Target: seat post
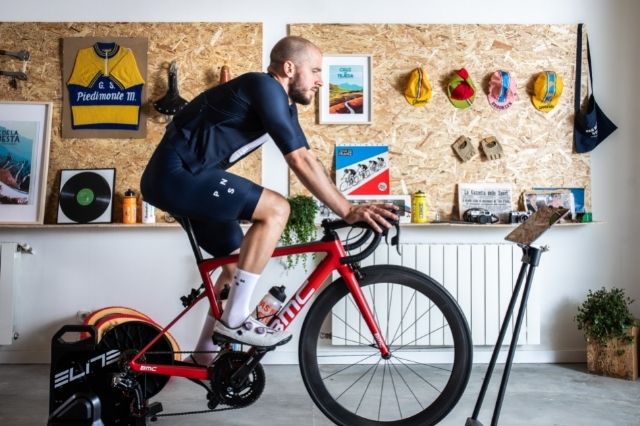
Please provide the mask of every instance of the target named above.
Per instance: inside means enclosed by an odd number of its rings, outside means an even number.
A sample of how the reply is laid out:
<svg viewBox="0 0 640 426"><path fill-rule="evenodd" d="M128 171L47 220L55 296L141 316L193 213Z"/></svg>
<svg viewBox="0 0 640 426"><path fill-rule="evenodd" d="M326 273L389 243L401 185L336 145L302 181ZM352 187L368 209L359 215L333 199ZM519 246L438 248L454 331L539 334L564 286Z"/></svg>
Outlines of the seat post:
<svg viewBox="0 0 640 426"><path fill-rule="evenodd" d="M181 224L186 232L188 236L191 247L198 263L202 262L203 258L202 253L197 242L191 223L188 217L181 216L176 218Z"/></svg>

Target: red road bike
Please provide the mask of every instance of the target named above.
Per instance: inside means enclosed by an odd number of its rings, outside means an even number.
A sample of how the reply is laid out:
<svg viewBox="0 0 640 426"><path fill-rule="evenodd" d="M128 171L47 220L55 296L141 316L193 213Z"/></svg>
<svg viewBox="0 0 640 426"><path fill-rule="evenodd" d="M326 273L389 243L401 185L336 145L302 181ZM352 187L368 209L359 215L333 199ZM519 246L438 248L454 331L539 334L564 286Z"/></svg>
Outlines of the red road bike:
<svg viewBox="0 0 640 426"><path fill-rule="evenodd" d="M309 310L301 329L298 354L301 375L311 398L325 415L338 425L434 425L447 415L459 400L468 382L472 364L472 344L468 325L459 306L443 286L428 276L410 268L395 265L365 264L387 233L379 234L363 223L350 225L342 221L326 221L322 224L323 236L319 241L276 248L273 257L315 253L320 262L268 325L280 329L288 328L308 304ZM206 391L209 411L241 408L256 401L265 388L265 373L260 361L272 348L241 347L222 340L216 341L222 347L210 367L179 362L167 339L169 330L198 303L208 303L215 317L220 318L223 309L213 290L212 274L223 265L239 261L237 255L207 259L203 258L188 219L181 218L181 222L187 231L203 284L182 299L185 308L166 327L146 328L143 334L115 326L100 342L103 350L118 350L121 358L110 384L112 390L128 396L133 418L165 417L148 404L148 399L157 394L171 377L184 377L201 385ZM396 223L396 234L390 241L397 246L400 228Z"/></svg>

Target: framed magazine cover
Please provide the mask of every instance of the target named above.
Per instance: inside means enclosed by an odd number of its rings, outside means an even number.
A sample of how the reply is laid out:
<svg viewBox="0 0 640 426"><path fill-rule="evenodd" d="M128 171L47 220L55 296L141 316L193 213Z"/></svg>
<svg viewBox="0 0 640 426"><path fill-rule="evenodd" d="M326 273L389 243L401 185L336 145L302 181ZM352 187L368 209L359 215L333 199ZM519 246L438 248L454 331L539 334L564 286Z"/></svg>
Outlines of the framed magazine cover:
<svg viewBox="0 0 640 426"><path fill-rule="evenodd" d="M319 124L370 124L372 120L372 62L371 55L365 54L344 55L336 54L324 54L323 59L322 78L324 83L320 90L319 103Z"/></svg>
<svg viewBox="0 0 640 426"><path fill-rule="evenodd" d="M411 223L411 195L372 195L370 196L346 196L347 200L354 204L363 204L374 203L393 204L398 207L396 214L398 215L400 223ZM314 198L318 208L314 222L319 225L324 219L328 219L332 220L339 219L330 209L316 198Z"/></svg>
<svg viewBox="0 0 640 426"><path fill-rule="evenodd" d="M52 114L52 102L14 102L2 101L0 105L0 223L42 224L44 219L44 213Z"/></svg>
<svg viewBox="0 0 640 426"><path fill-rule="evenodd" d="M523 194L523 204L527 212L534 213L542 207L563 208L569 210L569 218L575 219L576 213L574 194L568 189L564 189L545 190L535 190L525 191Z"/></svg>
<svg viewBox="0 0 640 426"><path fill-rule="evenodd" d="M458 203L460 220L464 220L464 212L470 209L482 209L487 211L499 218L500 222L504 223L508 223L509 214L512 210L512 189L511 184L505 183L458 183Z"/></svg>

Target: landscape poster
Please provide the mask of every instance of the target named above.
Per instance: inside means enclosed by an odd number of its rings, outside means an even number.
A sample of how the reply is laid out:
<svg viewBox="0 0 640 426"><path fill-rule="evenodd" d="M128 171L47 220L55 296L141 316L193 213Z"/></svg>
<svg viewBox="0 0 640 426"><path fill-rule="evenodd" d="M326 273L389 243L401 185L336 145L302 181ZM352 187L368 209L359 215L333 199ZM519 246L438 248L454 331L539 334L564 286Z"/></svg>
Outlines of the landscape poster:
<svg viewBox="0 0 640 426"><path fill-rule="evenodd" d="M33 153L34 143L38 134L38 122L32 121L0 121L0 204L30 204L30 197L31 175L33 163Z"/></svg>
<svg viewBox="0 0 640 426"><path fill-rule="evenodd" d="M349 65L343 64L341 65L334 65L330 66L329 75L329 114L363 114L363 67L360 65Z"/></svg>
<svg viewBox="0 0 640 426"><path fill-rule="evenodd" d="M321 124L365 124L371 122L371 57L367 55L324 55L323 60L323 78L324 84L321 89L319 102L320 108L319 120Z"/></svg>

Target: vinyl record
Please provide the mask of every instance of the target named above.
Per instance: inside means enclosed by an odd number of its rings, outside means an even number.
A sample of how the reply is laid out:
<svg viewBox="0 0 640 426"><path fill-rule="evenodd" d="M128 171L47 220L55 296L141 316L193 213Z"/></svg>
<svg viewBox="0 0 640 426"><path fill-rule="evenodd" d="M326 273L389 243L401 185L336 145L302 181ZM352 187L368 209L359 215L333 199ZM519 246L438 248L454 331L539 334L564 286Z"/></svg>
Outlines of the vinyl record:
<svg viewBox="0 0 640 426"><path fill-rule="evenodd" d="M87 223L95 220L103 214L110 204L111 200L111 192L110 185L104 177L97 173L89 171L85 171L76 174L71 177L65 182L60 191L60 208L67 217L72 220L81 223Z"/></svg>

